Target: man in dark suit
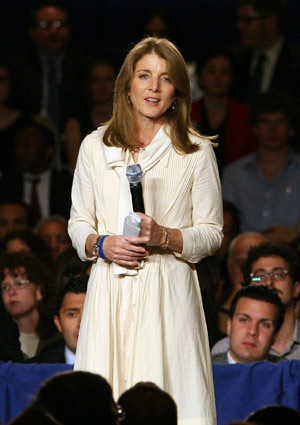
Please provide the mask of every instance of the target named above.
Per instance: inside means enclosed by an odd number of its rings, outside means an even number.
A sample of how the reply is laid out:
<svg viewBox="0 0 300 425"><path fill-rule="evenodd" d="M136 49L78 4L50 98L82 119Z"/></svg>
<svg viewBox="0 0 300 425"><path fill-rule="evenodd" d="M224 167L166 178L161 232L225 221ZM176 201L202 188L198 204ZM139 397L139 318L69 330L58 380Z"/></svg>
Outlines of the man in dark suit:
<svg viewBox="0 0 300 425"><path fill-rule="evenodd" d="M240 31L242 44L235 52L237 69L236 76L235 95L241 100L251 102L260 93L275 89L290 94L299 102L300 94L300 47L292 44L284 38L282 31L286 8L285 0L240 0L238 7L238 30Z"/></svg>
<svg viewBox="0 0 300 425"><path fill-rule="evenodd" d="M54 317L54 322L58 330L62 335L63 338L48 345L41 351L40 355L30 359L28 362L33 363L61 363L74 364L76 348L86 293L87 289L88 275L82 275L69 279L60 289L57 307L57 313Z"/></svg>
<svg viewBox="0 0 300 425"><path fill-rule="evenodd" d="M19 335L18 326L6 312L0 306L0 361L6 361L23 362L23 355L20 348Z"/></svg>
<svg viewBox="0 0 300 425"><path fill-rule="evenodd" d="M81 103L82 97L82 92L81 88L84 62L82 55L71 51L68 46L71 33L67 5L62 0L38 0L31 12L29 33L33 43L32 49L21 53L12 58L12 64L15 69L21 108L28 113L49 117L60 134L66 120Z"/></svg>
<svg viewBox="0 0 300 425"><path fill-rule="evenodd" d="M70 214L71 200L72 174L66 169L57 169L52 167L52 163L54 155L54 136L52 131L37 121L32 121L20 129L17 133L14 148L14 160L15 168L14 172L3 174L0 179L0 199L9 198L24 201L27 205L31 206L36 222L42 217L53 215L61 215L68 219Z"/></svg>
<svg viewBox="0 0 300 425"><path fill-rule="evenodd" d="M246 363L252 363L260 361L270 361L276 363L280 361L287 360L283 357L278 357L269 354L271 347L284 320L285 308L283 303L275 291L266 286L260 285L250 285L249 287L241 289L236 295L231 304L229 315L227 330L229 337L229 351L212 355L212 362L223 364Z"/></svg>

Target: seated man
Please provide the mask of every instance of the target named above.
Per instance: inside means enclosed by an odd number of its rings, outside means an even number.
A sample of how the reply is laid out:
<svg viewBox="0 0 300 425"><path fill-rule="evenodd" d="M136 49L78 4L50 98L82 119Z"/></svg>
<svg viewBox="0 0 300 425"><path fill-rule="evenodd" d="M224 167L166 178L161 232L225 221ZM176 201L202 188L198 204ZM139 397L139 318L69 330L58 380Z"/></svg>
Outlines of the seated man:
<svg viewBox="0 0 300 425"><path fill-rule="evenodd" d="M31 228L33 224L33 219L32 214L30 208L26 204L21 201L12 200L8 198L7 200L2 200L0 203L0 240L4 239L8 233L23 230L27 230ZM11 190L13 186L11 186L10 189Z"/></svg>
<svg viewBox="0 0 300 425"><path fill-rule="evenodd" d="M259 361L271 361L276 363L285 359L271 355L270 356L269 351L283 322L285 310L282 302L275 291L263 285L255 286L251 286L241 289L236 295L231 304L227 329L229 336L229 351L213 355L212 360L213 363L231 364L236 363L251 363Z"/></svg>
<svg viewBox="0 0 300 425"><path fill-rule="evenodd" d="M88 275L84 275L72 278L65 283L60 289L58 300L56 315L54 317L54 322L58 330L62 334L63 339L57 340L45 347L45 349L41 351L40 355L30 359L28 362L33 363L59 363L74 364L76 350L80 325L84 304L87 289Z"/></svg>
<svg viewBox="0 0 300 425"><path fill-rule="evenodd" d="M299 263L295 252L287 246L265 243L250 249L247 260L243 268L245 285L256 284L270 286L277 292L285 307L285 315L283 323L279 331L275 341L269 353L279 357L284 357L289 360L300 360L300 324L295 315L295 302L298 297L300 292ZM229 336L217 342L212 350L212 354L223 352L228 350L229 346Z"/></svg>
<svg viewBox="0 0 300 425"><path fill-rule="evenodd" d="M251 119L254 131L257 136L259 148L256 154L252 154L240 159L225 167L222 179L223 198L236 205L240 212L241 226L241 231L255 231L260 232L268 228L279 225L291 227L296 229L300 222L300 210L297 206L300 195L300 156L292 151L290 145L291 140L295 133L294 112L290 100L282 94L269 92L259 96L252 108Z"/></svg>

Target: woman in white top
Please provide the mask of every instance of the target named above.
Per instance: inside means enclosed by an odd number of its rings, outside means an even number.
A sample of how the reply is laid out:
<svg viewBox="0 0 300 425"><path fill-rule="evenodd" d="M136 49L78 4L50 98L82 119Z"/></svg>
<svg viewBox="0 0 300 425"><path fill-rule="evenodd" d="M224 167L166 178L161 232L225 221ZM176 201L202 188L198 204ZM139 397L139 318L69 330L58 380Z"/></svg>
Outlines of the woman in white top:
<svg viewBox="0 0 300 425"><path fill-rule="evenodd" d="M192 129L190 121L190 85L185 62L176 47L166 39L146 38L138 43L127 55L116 82L113 116L107 125L90 134L82 143L74 176L69 234L82 260L95 260L90 277L76 355L75 368L99 373L109 381L116 397L139 381L152 381L172 395L178 406L179 420L188 425L215 425L214 393L208 340L197 275L193 264L210 255L220 246L222 235L222 208L219 178L211 141L201 137ZM138 213L141 218L140 237L122 239L124 219L133 208L126 172L126 165L139 161L143 172L143 193L145 214Z"/></svg>

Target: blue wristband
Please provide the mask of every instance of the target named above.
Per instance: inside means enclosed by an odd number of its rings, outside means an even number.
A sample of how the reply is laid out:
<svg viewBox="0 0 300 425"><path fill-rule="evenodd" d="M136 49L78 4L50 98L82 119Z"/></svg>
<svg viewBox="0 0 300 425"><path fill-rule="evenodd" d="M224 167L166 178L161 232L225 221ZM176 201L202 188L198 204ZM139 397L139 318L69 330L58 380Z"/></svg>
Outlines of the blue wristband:
<svg viewBox="0 0 300 425"><path fill-rule="evenodd" d="M110 236L108 235L104 235L101 239L99 245L99 254L101 258L107 261L108 261L110 260L106 257L105 256L103 252L103 243L106 237Z"/></svg>

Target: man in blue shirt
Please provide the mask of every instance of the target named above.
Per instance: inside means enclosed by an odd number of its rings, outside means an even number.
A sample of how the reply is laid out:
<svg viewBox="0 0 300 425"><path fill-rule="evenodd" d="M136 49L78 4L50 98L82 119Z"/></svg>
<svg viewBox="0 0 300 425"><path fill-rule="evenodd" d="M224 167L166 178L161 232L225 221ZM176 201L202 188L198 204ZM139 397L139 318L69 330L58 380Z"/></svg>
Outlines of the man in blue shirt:
<svg viewBox="0 0 300 425"><path fill-rule="evenodd" d="M256 231L260 232L268 228L279 225L297 228L300 222L300 155L295 154L290 148L289 141L294 134L293 111L289 99L285 95L274 92L269 92L258 97L252 109L251 116L253 127L258 139L259 147L257 153L249 155L231 164L224 169L222 181L223 189L223 198L235 204L240 211L241 231Z"/></svg>

